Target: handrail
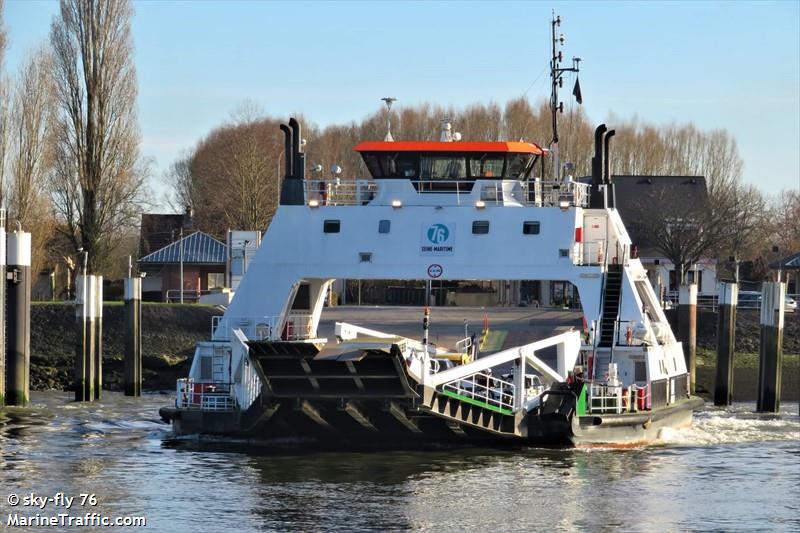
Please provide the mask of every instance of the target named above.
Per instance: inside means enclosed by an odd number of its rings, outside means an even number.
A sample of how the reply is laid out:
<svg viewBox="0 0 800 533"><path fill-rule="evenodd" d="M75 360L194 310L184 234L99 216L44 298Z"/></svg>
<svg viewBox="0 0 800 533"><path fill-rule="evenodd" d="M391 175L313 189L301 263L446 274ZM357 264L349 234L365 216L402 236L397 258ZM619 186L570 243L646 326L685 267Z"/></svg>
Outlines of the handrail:
<svg viewBox="0 0 800 533"><path fill-rule="evenodd" d="M290 314L283 322L280 316L212 316L211 337L217 340L229 340L233 329L240 329L249 340L283 340L288 341L305 340L312 337L313 315L300 315ZM224 336L216 334L220 327L224 328L222 332Z"/></svg>
<svg viewBox="0 0 800 533"><path fill-rule="evenodd" d="M503 205L510 200L514 204L537 207L588 207L589 191L590 186L584 183L569 181L552 181L534 180L533 198L531 194L530 180L524 181L505 179L479 178L464 180L408 180L417 196L432 194L455 194L456 205L470 205L475 201L482 201L486 205ZM373 203L380 192L381 183L390 179L378 180L344 180L339 178L314 180L304 180L305 198L306 204L312 207L331 206L362 205Z"/></svg>
<svg viewBox="0 0 800 533"><path fill-rule="evenodd" d="M480 402L484 403L489 406L513 412L515 403L516 388L513 382L508 382L482 371L442 384L442 390Z"/></svg>
<svg viewBox="0 0 800 533"><path fill-rule="evenodd" d="M233 388L231 383L201 382L196 382L191 378L182 378L177 381L176 408L189 409L197 409L203 411L231 411L236 409L236 402L235 398L232 394Z"/></svg>

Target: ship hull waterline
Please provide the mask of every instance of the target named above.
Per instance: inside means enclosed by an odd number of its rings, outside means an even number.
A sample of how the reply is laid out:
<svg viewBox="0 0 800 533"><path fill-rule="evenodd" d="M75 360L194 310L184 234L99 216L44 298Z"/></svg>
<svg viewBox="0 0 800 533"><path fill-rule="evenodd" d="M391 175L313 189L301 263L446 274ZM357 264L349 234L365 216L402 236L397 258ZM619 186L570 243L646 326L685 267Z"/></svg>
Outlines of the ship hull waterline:
<svg viewBox="0 0 800 533"><path fill-rule="evenodd" d="M630 447L658 443L664 428L676 429L691 426L694 410L704 405L703 399L693 396L655 410L632 413L578 416L553 413L526 416L527 436L504 435L465 425L457 425L409 404L404 413L417 429L410 430L390 411L401 407L394 401L388 408L386 402L361 402L358 409L367 419L375 423L372 429L365 428L334 402L325 402L303 405L302 401L283 402L263 409L262 416L271 420L249 426L243 413L217 412L165 407L159 411L162 421L172 424L174 437L219 442L221 438L265 448L354 449L417 449L472 446L511 447L542 446L567 447ZM314 421L308 412L311 408L322 420ZM339 416L330 416L332 407Z"/></svg>

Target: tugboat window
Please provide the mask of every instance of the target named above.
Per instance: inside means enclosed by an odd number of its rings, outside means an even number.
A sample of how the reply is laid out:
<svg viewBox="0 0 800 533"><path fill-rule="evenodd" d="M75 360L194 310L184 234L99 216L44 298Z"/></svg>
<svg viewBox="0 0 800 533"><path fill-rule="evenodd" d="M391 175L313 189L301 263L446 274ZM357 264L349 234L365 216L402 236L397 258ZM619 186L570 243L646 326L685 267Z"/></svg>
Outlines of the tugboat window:
<svg viewBox="0 0 800 533"><path fill-rule="evenodd" d="M323 228L324 233L340 233L340 220L325 220Z"/></svg>
<svg viewBox="0 0 800 533"><path fill-rule="evenodd" d="M528 235L535 235L540 233L540 221L525 221L523 224L523 234Z"/></svg>
<svg viewBox="0 0 800 533"><path fill-rule="evenodd" d="M381 234L387 234L390 232L391 222L390 220L379 220L378 228L378 232Z"/></svg>
<svg viewBox="0 0 800 533"><path fill-rule="evenodd" d="M472 227L472 234L489 234L489 221L474 221Z"/></svg>

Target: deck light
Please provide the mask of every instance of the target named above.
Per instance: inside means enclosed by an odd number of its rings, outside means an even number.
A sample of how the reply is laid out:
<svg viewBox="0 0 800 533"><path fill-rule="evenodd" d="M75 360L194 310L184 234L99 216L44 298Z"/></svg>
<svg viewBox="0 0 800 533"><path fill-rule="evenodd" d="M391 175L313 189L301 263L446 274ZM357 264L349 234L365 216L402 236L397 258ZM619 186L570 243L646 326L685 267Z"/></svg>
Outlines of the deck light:
<svg viewBox="0 0 800 533"><path fill-rule="evenodd" d="M396 209L399 208L403 207L401 206L403 205L401 200L393 200L391 203L392 207Z"/></svg>
<svg viewBox="0 0 800 533"><path fill-rule="evenodd" d="M313 200L309 200L308 205L311 208L318 208L319 206L319 201L315 199L311 199Z"/></svg>
<svg viewBox="0 0 800 533"><path fill-rule="evenodd" d="M486 205L484 200L479 200L475 202L475 207L478 209L484 209Z"/></svg>
<svg viewBox="0 0 800 533"><path fill-rule="evenodd" d="M559 206L561 209L562 210L566 211L569 207L570 206L570 202L567 200L562 200L559 202Z"/></svg>

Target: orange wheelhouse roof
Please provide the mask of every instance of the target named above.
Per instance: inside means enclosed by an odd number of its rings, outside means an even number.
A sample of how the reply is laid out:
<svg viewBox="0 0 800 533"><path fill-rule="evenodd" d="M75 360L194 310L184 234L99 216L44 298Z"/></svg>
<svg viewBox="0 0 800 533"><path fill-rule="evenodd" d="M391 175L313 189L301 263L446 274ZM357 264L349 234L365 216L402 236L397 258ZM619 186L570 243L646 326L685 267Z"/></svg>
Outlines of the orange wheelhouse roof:
<svg viewBox="0 0 800 533"><path fill-rule="evenodd" d="M538 155L547 154L546 150L533 143L523 142L482 142L458 141L452 142L430 141L365 141L355 146L353 150L359 152L448 152L459 153L470 152L493 153L524 153Z"/></svg>

